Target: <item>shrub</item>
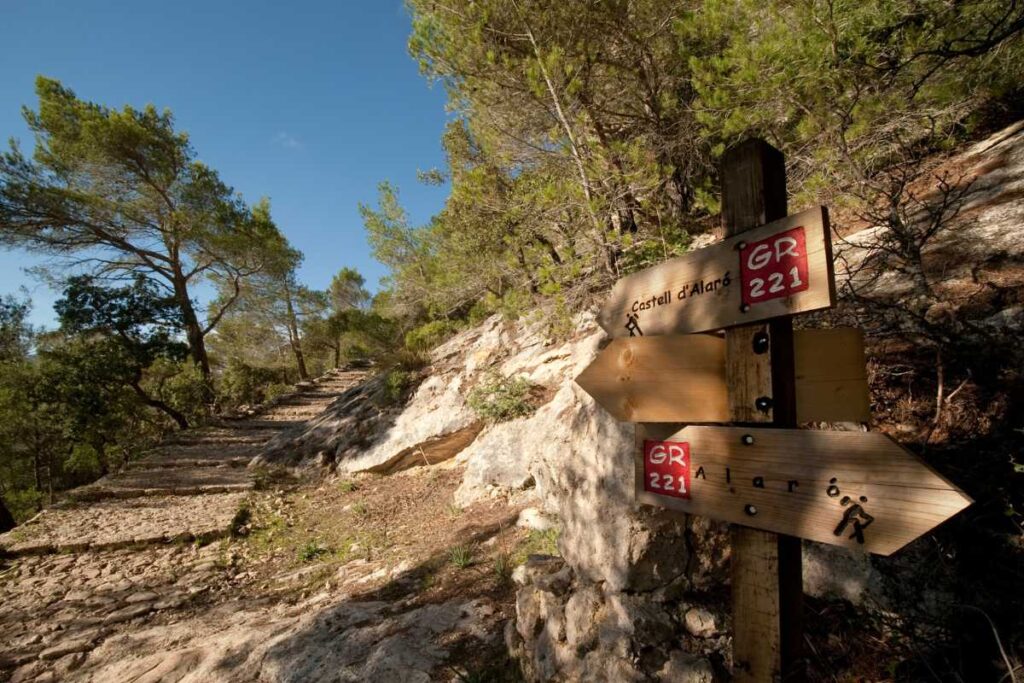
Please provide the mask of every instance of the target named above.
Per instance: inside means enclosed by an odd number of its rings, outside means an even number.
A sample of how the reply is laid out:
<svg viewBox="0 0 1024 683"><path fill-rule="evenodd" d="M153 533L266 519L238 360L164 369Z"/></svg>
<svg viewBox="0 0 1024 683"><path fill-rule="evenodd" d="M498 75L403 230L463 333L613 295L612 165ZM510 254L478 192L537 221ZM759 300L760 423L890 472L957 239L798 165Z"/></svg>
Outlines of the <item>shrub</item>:
<svg viewBox="0 0 1024 683"><path fill-rule="evenodd" d="M254 405L264 401L266 388L280 380L280 371L252 366L232 357L218 379L218 404L224 407L231 408L241 405Z"/></svg>
<svg viewBox="0 0 1024 683"><path fill-rule="evenodd" d="M379 401L383 407L397 404L402 401L413 381L413 374L406 370L396 367L388 370L384 373L382 388Z"/></svg>
<svg viewBox="0 0 1024 683"><path fill-rule="evenodd" d="M316 540L311 540L299 549L298 556L301 561L306 562L310 562L317 559L323 555L329 552L327 548L321 545Z"/></svg>
<svg viewBox="0 0 1024 683"><path fill-rule="evenodd" d="M524 377L503 377L493 373L482 383L471 391L467 399L467 404L482 418L490 422L500 422L530 415L536 408L531 395L533 387Z"/></svg>
<svg viewBox="0 0 1024 683"><path fill-rule="evenodd" d="M264 395L264 401L269 401L280 396L287 394L293 391L295 388L290 385L277 382L268 385L265 390Z"/></svg>
<svg viewBox="0 0 1024 683"><path fill-rule="evenodd" d="M341 493L349 493L358 490L359 486L355 481L349 480L344 480L339 483L338 488Z"/></svg>
<svg viewBox="0 0 1024 683"><path fill-rule="evenodd" d="M43 492L31 488L27 489L10 489L4 492L4 501L15 520L20 524L34 516L43 506L47 495Z"/></svg>
<svg viewBox="0 0 1024 683"><path fill-rule="evenodd" d="M434 348L458 331L458 326L453 322L446 320L436 320L427 323L408 332L405 336L405 344L407 348L415 352L427 352Z"/></svg>
<svg viewBox="0 0 1024 683"><path fill-rule="evenodd" d="M193 426L204 421L209 413L209 403L212 397L198 367L190 361L176 361L166 358L160 358L147 369L143 384L148 391L184 415Z"/></svg>

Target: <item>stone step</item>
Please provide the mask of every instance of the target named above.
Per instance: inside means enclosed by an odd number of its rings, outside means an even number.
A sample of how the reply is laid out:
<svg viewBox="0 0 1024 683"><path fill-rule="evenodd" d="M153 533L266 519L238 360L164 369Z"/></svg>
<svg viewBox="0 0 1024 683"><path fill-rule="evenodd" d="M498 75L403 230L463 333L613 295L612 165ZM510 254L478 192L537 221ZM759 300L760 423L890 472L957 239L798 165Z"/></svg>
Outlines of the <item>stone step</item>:
<svg viewBox="0 0 1024 683"><path fill-rule="evenodd" d="M298 425L302 421L290 420L247 419L240 420L231 425L230 430L234 432L239 432L243 435L248 432L253 432L265 430L283 430Z"/></svg>
<svg viewBox="0 0 1024 683"><path fill-rule="evenodd" d="M229 427L219 428L215 431L207 430L194 432L187 435L171 437L162 441L158 448L172 447L207 446L222 446L228 444L253 444L258 445L270 437L257 431L249 432L238 432L234 424Z"/></svg>
<svg viewBox="0 0 1024 683"><path fill-rule="evenodd" d="M0 535L0 554L11 556L104 550L200 539L206 540L225 536L230 532L232 523L246 497L245 493L219 493L203 496L169 496L141 498L132 500L99 500L86 505L67 503L47 509L32 519L9 532Z"/></svg>
<svg viewBox="0 0 1024 683"><path fill-rule="evenodd" d="M125 470L149 470L179 468L208 467L232 467L245 468L255 454L251 455L226 458L219 456L213 456L206 458L174 457L173 455L159 456L131 462L125 466Z"/></svg>
<svg viewBox="0 0 1024 683"><path fill-rule="evenodd" d="M76 501L93 501L111 498L120 499L149 496L173 496L195 495L250 490L253 486L252 480L245 468L220 466L216 467L190 467L130 470L103 478L92 484L70 491L69 496Z"/></svg>

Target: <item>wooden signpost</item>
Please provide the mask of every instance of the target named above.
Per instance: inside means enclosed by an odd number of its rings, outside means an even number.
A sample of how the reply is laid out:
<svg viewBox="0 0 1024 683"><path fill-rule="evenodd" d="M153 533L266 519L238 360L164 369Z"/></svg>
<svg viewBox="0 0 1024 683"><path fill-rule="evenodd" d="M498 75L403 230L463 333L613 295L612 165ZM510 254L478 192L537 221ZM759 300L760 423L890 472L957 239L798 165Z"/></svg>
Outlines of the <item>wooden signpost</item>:
<svg viewBox="0 0 1024 683"><path fill-rule="evenodd" d="M827 211L820 207L775 221L703 249L683 255L619 280L598 316L599 325L612 337L694 333L827 308L834 304L835 293Z"/></svg>
<svg viewBox="0 0 1024 683"><path fill-rule="evenodd" d="M576 379L577 383L609 412L622 421L691 423L726 422L731 419L726 374L726 343L723 337L699 334L614 339ZM801 330L794 333L797 422L866 422L870 419L868 388L862 331L851 328ZM764 333L763 349L767 351L767 337Z"/></svg>
<svg viewBox="0 0 1024 683"><path fill-rule="evenodd" d="M636 422L635 489L637 502L732 522L733 678L737 682L805 681L803 656L801 538L889 555L971 504L969 496L896 443L879 433L797 430L798 422L867 422L869 409L861 333L845 329L793 331L790 316L833 306L835 293L828 215L823 207L786 217L785 169L782 154L762 141L752 139L726 152L722 165L722 216L725 239L718 244L669 261L619 280L599 315L599 323L613 339L576 382L618 418ZM720 336L693 333L724 329ZM730 423L726 426L692 425L699 423Z"/></svg>
<svg viewBox="0 0 1024 683"><path fill-rule="evenodd" d="M971 504L970 498L912 454L881 433L704 426L641 425L637 430L636 499L640 502L815 541L889 555Z"/></svg>

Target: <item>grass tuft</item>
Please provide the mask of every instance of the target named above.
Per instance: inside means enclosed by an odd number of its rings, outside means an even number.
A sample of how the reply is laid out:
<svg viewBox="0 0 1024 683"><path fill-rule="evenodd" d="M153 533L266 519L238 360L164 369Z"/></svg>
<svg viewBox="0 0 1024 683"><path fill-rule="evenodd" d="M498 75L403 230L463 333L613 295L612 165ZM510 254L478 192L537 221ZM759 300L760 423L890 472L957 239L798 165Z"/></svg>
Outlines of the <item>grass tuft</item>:
<svg viewBox="0 0 1024 683"><path fill-rule="evenodd" d="M464 544L460 544L449 549L448 553L449 563L458 568L463 569L471 566L474 562L474 550L472 546Z"/></svg>
<svg viewBox="0 0 1024 683"><path fill-rule="evenodd" d="M302 562L310 562L315 560L324 555L330 553L328 549L315 540L311 539L299 549L298 556Z"/></svg>

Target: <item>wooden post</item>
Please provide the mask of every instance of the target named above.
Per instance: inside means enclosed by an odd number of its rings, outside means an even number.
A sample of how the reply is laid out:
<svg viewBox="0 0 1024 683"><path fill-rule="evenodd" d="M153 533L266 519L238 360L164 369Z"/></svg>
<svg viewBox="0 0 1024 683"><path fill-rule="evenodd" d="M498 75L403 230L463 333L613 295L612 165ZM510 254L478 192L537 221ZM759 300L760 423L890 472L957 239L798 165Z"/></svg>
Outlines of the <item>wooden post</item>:
<svg viewBox="0 0 1024 683"><path fill-rule="evenodd" d="M733 525L731 533L732 549L733 655L735 681L743 682L804 681L806 675L802 654L802 596L801 539ZM726 366L731 421L738 423L758 423L781 427L796 427L796 415L792 318L784 317L762 324L737 327L726 330ZM722 162L722 222L727 238L787 215L785 168L783 154L762 140L748 140L727 151ZM763 345L764 334L768 339L767 350ZM754 341L762 334L762 344Z"/></svg>

